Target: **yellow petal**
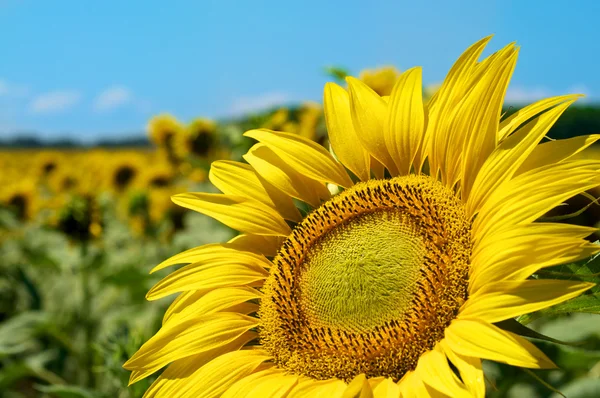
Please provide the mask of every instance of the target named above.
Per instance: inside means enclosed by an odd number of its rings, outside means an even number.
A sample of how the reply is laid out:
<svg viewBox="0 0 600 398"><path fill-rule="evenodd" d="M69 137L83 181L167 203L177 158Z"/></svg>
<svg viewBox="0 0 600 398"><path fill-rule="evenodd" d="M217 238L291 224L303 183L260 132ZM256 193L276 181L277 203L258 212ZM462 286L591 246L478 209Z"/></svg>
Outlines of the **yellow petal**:
<svg viewBox="0 0 600 398"><path fill-rule="evenodd" d="M517 171L517 175L539 167L557 163L568 159L572 156L580 152L600 139L600 134L589 135L576 137L567 139L550 141L537 146Z"/></svg>
<svg viewBox="0 0 600 398"><path fill-rule="evenodd" d="M420 376L414 371L408 371L398 383L400 388L402 398L417 398L430 397L431 395L422 380Z"/></svg>
<svg viewBox="0 0 600 398"><path fill-rule="evenodd" d="M347 188L353 185L352 181L349 177L343 166L335 160L327 150L315 142L295 134L289 133L278 132L267 130L250 130L243 135L253 138L267 146L292 167L308 177L324 183L332 183Z"/></svg>
<svg viewBox="0 0 600 398"><path fill-rule="evenodd" d="M239 380L250 375L256 371L271 366L263 363L271 358L264 350L240 350L227 353L217 357L204 365L192 374L182 379L186 383L181 387L186 387L177 391L177 398L214 398L219 397L230 387Z"/></svg>
<svg viewBox="0 0 600 398"><path fill-rule="evenodd" d="M349 383L346 389L342 395L342 398L373 398L373 393L371 388L366 378L365 374L359 374Z"/></svg>
<svg viewBox="0 0 600 398"><path fill-rule="evenodd" d="M503 182L508 181L515 173L520 166L524 162L535 147L567 108L574 102L576 98L572 98L543 114L507 138L495 149L484 163L473 184L472 191L467 202L467 213L471 215L475 214L481 206Z"/></svg>
<svg viewBox="0 0 600 398"><path fill-rule="evenodd" d="M327 83L324 92L324 110L329 140L336 156L340 161L344 165L363 181L370 179L370 155L361 145L357 145L360 141L357 133L354 129L350 109L350 101L348 92L341 87L333 83Z"/></svg>
<svg viewBox="0 0 600 398"><path fill-rule="evenodd" d="M516 112L501 122L500 125L498 135L498 140L503 140L522 124L539 114L559 104L564 102L570 98L572 98L572 95L566 95L564 96L560 96L543 99L525 107Z"/></svg>
<svg viewBox="0 0 600 398"><path fill-rule="evenodd" d="M515 258L504 258L488 268L472 275L469 285L469 294L476 293L490 281L513 280L525 280L540 269L562 264L571 263L588 258L600 252L598 245L590 244L582 244L576 247L568 244L563 244L559 246L552 245L552 242L545 243L543 246L536 247L535 251L523 251L524 245L518 248L519 252ZM545 253L542 249L546 249Z"/></svg>
<svg viewBox="0 0 600 398"><path fill-rule="evenodd" d="M193 290L199 291L225 287L242 286L266 279L268 272L259 264L255 264L236 261L236 257L226 258L228 257L206 263L194 263L181 268L165 277L149 290L146 296L147 300L156 300L178 292Z"/></svg>
<svg viewBox="0 0 600 398"><path fill-rule="evenodd" d="M182 358L214 349L232 342L259 324L257 319L241 314L224 312L189 317L181 322L170 322L165 325L149 340L122 366L130 370L147 371L146 376L155 372L169 363Z"/></svg>
<svg viewBox="0 0 600 398"><path fill-rule="evenodd" d="M565 200L577 194L594 187L600 184L600 162L588 161L566 161L558 164L536 169L518 176L500 186L482 207L473 224L473 233L479 240L492 231L498 232L501 230L518 224L532 222Z"/></svg>
<svg viewBox="0 0 600 398"><path fill-rule="evenodd" d="M262 297L262 293L255 289L248 287L227 287L213 290L206 293L199 299L195 301L170 318L169 321L179 321L193 315L200 315L213 313L221 311L238 312L239 305L248 301L257 299Z"/></svg>
<svg viewBox="0 0 600 398"><path fill-rule="evenodd" d="M477 320L455 319L445 331L445 339L450 349L461 355L482 358L521 367L543 369L556 367L548 357L531 343L520 336L502 330L486 322Z"/></svg>
<svg viewBox="0 0 600 398"><path fill-rule="evenodd" d="M387 115L387 104L381 97L370 88L359 80L352 77L347 77L346 80L349 86L352 120L361 144L369 153L386 167L393 176L397 175L396 165L387 148L384 136L384 128Z"/></svg>
<svg viewBox="0 0 600 398"><path fill-rule="evenodd" d="M409 174L414 158L420 153L425 129L425 115L422 96L422 73L421 68L412 68L401 74L392 90L384 135L386 146L401 175Z"/></svg>
<svg viewBox="0 0 600 398"><path fill-rule="evenodd" d="M373 157L371 155L370 166L371 170L376 179L385 179L385 168L383 164Z"/></svg>
<svg viewBox="0 0 600 398"><path fill-rule="evenodd" d="M200 291L190 290L192 291L185 291L178 295L175 299L169 306L165 312L163 319L163 325L167 322L173 317L177 316L182 312L190 305L201 299L201 298L208 292L204 290Z"/></svg>
<svg viewBox="0 0 600 398"><path fill-rule="evenodd" d="M385 378L382 382L380 382L377 386L373 388L373 394L374 398L400 398L400 387L389 378Z"/></svg>
<svg viewBox="0 0 600 398"><path fill-rule="evenodd" d="M288 236L291 231L289 227L278 213L267 206L255 201L239 196L204 193L186 193L176 195L172 197L173 202L179 205L199 212L213 218L230 227L245 233L263 235Z"/></svg>
<svg viewBox="0 0 600 398"><path fill-rule="evenodd" d="M498 232L493 236L487 236L477 240L477 243L473 249L473 257L477 256L483 252L486 251L492 254L499 251L503 247L510 247L518 241L525 239L530 239L545 240L549 239L576 240L584 239L597 231L597 228L577 225L547 222L537 222L529 224L518 225L508 229Z"/></svg>
<svg viewBox="0 0 600 398"><path fill-rule="evenodd" d="M220 160L212 163L209 174L209 178L213 185L226 195L242 196L249 199L258 201L270 207L281 214L284 219L298 222L303 218L290 197L266 181L262 181L250 165L238 162L226 160Z"/></svg>
<svg viewBox="0 0 600 398"><path fill-rule="evenodd" d="M215 358L224 354L238 350L251 340L257 338L257 333L253 332L246 332L244 335L230 343L202 353L186 357L175 361L169 365L148 389L143 398L160 397L170 398L187 391L193 389L196 381L194 376L202 366ZM133 379L133 376L129 384L131 385L142 378ZM147 372L143 372L132 371L132 377L134 373L143 374Z"/></svg>
<svg viewBox="0 0 600 398"><path fill-rule="evenodd" d="M469 397L470 395L467 391L462 383L456 376L451 369L448 363L446 356L437 348L424 353L420 357L415 371L420 377L423 382L442 393L452 397Z"/></svg>
<svg viewBox="0 0 600 398"><path fill-rule="evenodd" d="M444 146L438 149L439 155L445 165L441 170L442 180L447 186L452 187L465 176L469 161L466 155L467 146L478 140L485 145L486 153L475 152L474 156L481 159L474 159L472 155L471 160L482 162L495 145L497 124L500 117L500 109L493 107L483 111L479 101L485 101L482 97L493 96L496 105L500 100L499 95L503 95L506 88L500 82L500 87L494 87L492 81L502 75L504 66L515 56L514 44L510 44L503 49L486 58L471 68L471 72L465 81L455 95L460 100L455 107L450 109L448 120L441 122L439 135L445 135ZM486 133L483 137L476 131L478 123L487 125ZM498 111L497 115L494 114L494 109Z"/></svg>
<svg viewBox="0 0 600 398"><path fill-rule="evenodd" d="M185 264L201 262L208 262L222 259L226 257L235 257L240 261L254 263L259 262L266 266L268 265L268 261L262 255L248 251L244 251L238 246L228 243L218 243L216 244L209 244L194 248L188 250L171 257L160 264L151 270L152 273L170 266L177 264Z"/></svg>
<svg viewBox="0 0 600 398"><path fill-rule="evenodd" d="M303 201L314 207L320 206L321 201L329 198L330 194L325 185L322 183L307 177L298 172L293 166L287 163L269 148L262 144L256 144L243 157L262 177L277 188L290 196Z"/></svg>
<svg viewBox="0 0 600 398"><path fill-rule="evenodd" d="M317 380L306 377L302 377L294 388L290 392L288 398L304 398L321 397L340 398L346 389L347 385L343 381L338 379L322 380Z"/></svg>
<svg viewBox="0 0 600 398"><path fill-rule="evenodd" d="M476 244L472 257L472 265L470 269L469 288L469 294L473 295L490 281L511 280L524 280L532 274L542 268L574 261L591 256L588 242L584 238L594 232L592 228L563 224L541 223L535 223L515 227L492 234L489 234ZM599 252L600 247L594 247Z"/></svg>
<svg viewBox="0 0 600 398"><path fill-rule="evenodd" d="M464 126L466 134L466 139L462 157L463 163L461 183L461 195L466 200L469 196L473 182L484 162L496 147L497 139L497 130L501 114L504 96L517 60L518 50L509 45L499 53L498 60L468 94L468 99L465 103L467 112L460 116L461 120L469 120Z"/></svg>
<svg viewBox="0 0 600 398"><path fill-rule="evenodd" d="M423 152L421 156L421 164L428 156L431 175L436 176L439 170L444 168L446 147L449 148L451 115L455 110L460 100L464 98L468 87L468 77L472 74L478 59L491 37L486 37L469 47L454 64L441 86L428 103L429 113L429 119L424 139ZM459 141L452 144L462 149L464 137L459 136ZM462 130L461 134L466 133Z"/></svg>
<svg viewBox="0 0 600 398"><path fill-rule="evenodd" d="M286 374L284 371L279 374L272 373L274 374L265 375L259 379L255 380L252 386L248 388L249 389L235 396L242 398L281 398L286 397L292 388L297 384L299 376L291 374Z"/></svg>
<svg viewBox="0 0 600 398"><path fill-rule="evenodd" d="M470 297L460 311L458 318L463 319L474 318L493 323L536 311L552 306L577 296L596 285L592 283L556 280L495 281L490 282Z"/></svg>
<svg viewBox="0 0 600 398"><path fill-rule="evenodd" d="M255 386L256 382L269 376L282 376L286 372L273 366L264 370L258 371L240 379L229 387L223 394L220 398L232 398L245 397L248 392Z"/></svg>
<svg viewBox="0 0 600 398"><path fill-rule="evenodd" d="M229 243L236 246L240 250L248 251L252 252L253 251L269 257L274 257L281 246L285 238L277 236L251 235L247 234L241 234L230 240Z"/></svg>
<svg viewBox="0 0 600 398"><path fill-rule="evenodd" d="M474 398L483 398L485 395L485 379L480 358L464 356L456 353L449 348L445 340L441 340L439 344L448 358L458 370L462 380L466 387Z"/></svg>
<svg viewBox="0 0 600 398"><path fill-rule="evenodd" d="M379 376L377 377L367 378L367 382L373 391L381 382L382 382L386 379L385 378L384 376Z"/></svg>

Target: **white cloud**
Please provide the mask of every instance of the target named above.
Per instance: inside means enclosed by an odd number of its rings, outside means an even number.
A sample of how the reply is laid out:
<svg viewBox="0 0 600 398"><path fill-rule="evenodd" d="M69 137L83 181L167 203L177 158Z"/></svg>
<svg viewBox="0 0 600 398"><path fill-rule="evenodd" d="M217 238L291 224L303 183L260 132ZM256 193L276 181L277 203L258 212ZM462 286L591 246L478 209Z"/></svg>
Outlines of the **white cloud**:
<svg viewBox="0 0 600 398"><path fill-rule="evenodd" d="M106 112L131 103L133 99L133 94L130 89L122 86L113 86L108 88L99 94L96 99L94 103L94 110L98 112Z"/></svg>
<svg viewBox="0 0 600 398"><path fill-rule="evenodd" d="M65 90L61 91L57 91L40 94L31 101L30 108L31 112L40 114L45 113L54 113L68 110L80 102L81 98L81 93L74 90Z"/></svg>
<svg viewBox="0 0 600 398"><path fill-rule="evenodd" d="M519 86L515 87L509 87L506 94L505 98L505 102L509 104L520 104L529 103L548 97L552 96L549 90L543 87L539 87L527 88Z"/></svg>
<svg viewBox="0 0 600 398"><path fill-rule="evenodd" d="M529 87L529 88L521 86L509 87L506 94L505 101L508 104L516 104L518 105L531 103L541 99L559 95L570 94L583 94L587 96L579 100L580 102L589 100L590 98L594 98L588 87L581 85L577 85L567 88L569 89L555 92L543 87Z"/></svg>
<svg viewBox="0 0 600 398"><path fill-rule="evenodd" d="M235 100L228 111L230 115L237 116L260 111L287 103L291 102L292 98L288 94L277 92L270 92L254 97L242 97Z"/></svg>

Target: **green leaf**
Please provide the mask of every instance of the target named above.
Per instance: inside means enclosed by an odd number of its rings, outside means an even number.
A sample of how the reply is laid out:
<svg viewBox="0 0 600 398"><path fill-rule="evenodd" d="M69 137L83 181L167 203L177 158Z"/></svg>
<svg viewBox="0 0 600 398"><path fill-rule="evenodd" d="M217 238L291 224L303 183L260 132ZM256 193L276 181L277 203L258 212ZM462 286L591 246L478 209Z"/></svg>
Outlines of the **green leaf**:
<svg viewBox="0 0 600 398"><path fill-rule="evenodd" d="M527 327L514 319L509 319L494 324L504 330L517 334L521 336L545 341L557 344L563 345L576 346L580 344L567 342L552 338Z"/></svg>
<svg viewBox="0 0 600 398"><path fill-rule="evenodd" d="M336 80L339 84L344 82L346 77L349 76L349 73L345 68L333 66L329 66L324 68L325 73Z"/></svg>
<svg viewBox="0 0 600 398"><path fill-rule="evenodd" d="M552 316L570 313L578 312L600 314L600 254L596 254L589 259L574 263L562 265L539 271L535 277L569 280L577 280L595 283L597 284L582 295L554 306L534 313L523 315L517 319L521 324L527 324L534 320L544 316Z"/></svg>
<svg viewBox="0 0 600 398"><path fill-rule="evenodd" d="M600 253L588 259L573 263L552 267L538 271L537 275L541 277L549 277L555 279L578 280L600 283ZM600 286L597 286L590 290L593 292L600 292ZM596 241L595 244L600 245L600 241Z"/></svg>
<svg viewBox="0 0 600 398"><path fill-rule="evenodd" d="M35 347L37 343L32 339L43 330L48 323L50 319L49 315L45 313L36 311L28 311L15 316L3 322L0 326L0 359L4 356L17 354L31 349Z"/></svg>

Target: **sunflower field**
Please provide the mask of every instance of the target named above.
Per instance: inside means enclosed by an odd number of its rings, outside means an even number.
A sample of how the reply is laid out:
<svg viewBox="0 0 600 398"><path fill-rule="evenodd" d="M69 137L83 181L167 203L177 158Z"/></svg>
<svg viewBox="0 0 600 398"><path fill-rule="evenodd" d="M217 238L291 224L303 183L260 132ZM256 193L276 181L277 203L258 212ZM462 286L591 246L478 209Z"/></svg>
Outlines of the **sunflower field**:
<svg viewBox="0 0 600 398"><path fill-rule="evenodd" d="M391 67L363 71L354 79L341 69L332 68L323 103L306 102L227 120L196 119L184 122L169 114L159 114L147 122L148 145L134 147L0 148L0 397L134 398L141 397L415 397L430 396L551 397L600 397L600 255L600 146L600 109L571 105L577 96L552 97L518 109L501 103L517 57L511 45L478 62L486 39L467 49L441 85L423 86L419 68L401 72Z"/></svg>

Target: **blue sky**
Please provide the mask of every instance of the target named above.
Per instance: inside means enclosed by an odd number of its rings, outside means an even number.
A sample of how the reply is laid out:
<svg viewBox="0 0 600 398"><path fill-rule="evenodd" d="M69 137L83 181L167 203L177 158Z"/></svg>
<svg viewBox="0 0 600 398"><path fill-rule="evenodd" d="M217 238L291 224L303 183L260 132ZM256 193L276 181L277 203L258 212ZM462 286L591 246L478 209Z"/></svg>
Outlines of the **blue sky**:
<svg viewBox="0 0 600 398"><path fill-rule="evenodd" d="M519 62L511 84L509 97L515 101L532 101L540 97L577 91L587 93L590 101L600 98L600 30L596 27L600 4L596 1L558 2L486 1L379 1L223 1L80 1L0 0L0 54L0 138L11 136L20 131L36 131L41 138L72 137L88 140L142 131L148 119L156 113L168 111L185 121L197 116L224 117L278 103L321 99L323 85L328 79L322 71L325 65L343 65L355 74L364 68L392 64L402 70L417 65L423 65L425 83L439 82L457 57L473 42L489 34L495 34L489 52L515 40L521 47Z"/></svg>

